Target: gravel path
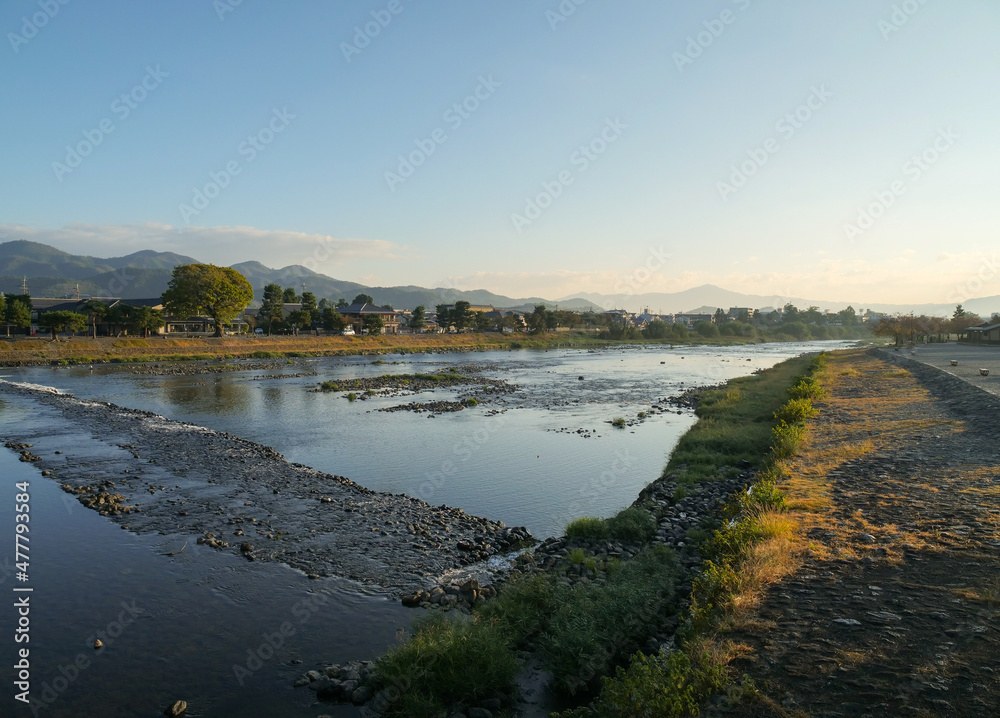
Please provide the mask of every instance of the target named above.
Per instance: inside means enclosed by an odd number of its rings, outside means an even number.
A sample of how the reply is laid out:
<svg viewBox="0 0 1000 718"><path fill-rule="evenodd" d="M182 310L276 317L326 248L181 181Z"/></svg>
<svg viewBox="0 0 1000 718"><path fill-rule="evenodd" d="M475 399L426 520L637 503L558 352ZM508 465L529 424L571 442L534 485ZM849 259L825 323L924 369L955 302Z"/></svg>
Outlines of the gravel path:
<svg viewBox="0 0 1000 718"><path fill-rule="evenodd" d="M750 675L778 705L708 710L708 716L808 716L834 718L850 716L979 717L993 715L1000 704L1000 474L996 440L1000 400L938 369L892 352L873 352L831 362L832 386L812 426L805 455L792 468L794 475L825 484L830 505L808 529L809 555L800 571L768 590L756 618L727 636L748 649L733 667Z"/></svg>
<svg viewBox="0 0 1000 718"><path fill-rule="evenodd" d="M134 532L190 535L191 540L258 560L280 561L314 576L337 576L379 585L399 593L434 584L443 572L480 561L530 539L528 530L465 514L461 509L434 505L403 495L371 491L342 476L333 476L286 460L273 449L228 434L107 403L86 402L46 387L0 381L0 394L30 405L34 402L57 410L68 424L87 430L106 447L119 447L110 454L80 450L79 456L63 455L59 437L8 424L3 441L88 506Z"/></svg>

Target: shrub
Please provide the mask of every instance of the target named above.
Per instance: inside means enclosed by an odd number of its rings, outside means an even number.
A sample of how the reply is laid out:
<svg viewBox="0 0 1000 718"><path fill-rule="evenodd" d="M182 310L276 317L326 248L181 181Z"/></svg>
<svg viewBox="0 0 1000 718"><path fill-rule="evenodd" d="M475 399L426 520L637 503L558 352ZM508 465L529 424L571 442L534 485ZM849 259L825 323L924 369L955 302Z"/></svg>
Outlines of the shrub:
<svg viewBox="0 0 1000 718"><path fill-rule="evenodd" d="M775 458L780 459L787 458L792 455L804 436L805 430L805 425L797 423L791 424L781 421L772 429L772 451Z"/></svg>
<svg viewBox="0 0 1000 718"><path fill-rule="evenodd" d="M774 413L774 417L778 422L793 423L801 422L818 414L818 410L813 407L809 398L794 398L790 400Z"/></svg>
<svg viewBox="0 0 1000 718"><path fill-rule="evenodd" d="M397 688L400 697L388 708L387 715L420 718L446 714L452 704L473 705L498 693L510 693L520 670L508 636L493 622L437 613L417 625L413 637L375 662L375 677L378 685Z"/></svg>
<svg viewBox="0 0 1000 718"><path fill-rule="evenodd" d="M648 512L637 507L629 507L606 521L608 534L612 538L629 542L642 543L651 540L655 533L656 525L654 517Z"/></svg>
<svg viewBox="0 0 1000 718"><path fill-rule="evenodd" d="M608 532L608 528L604 520L596 517L581 517L570 522L565 528L565 534L567 538L577 538L599 540L607 538Z"/></svg>
<svg viewBox="0 0 1000 718"><path fill-rule="evenodd" d="M356 393L352 392L351 392L347 394L346 398L347 398L349 402L353 402L358 398Z"/></svg>
<svg viewBox="0 0 1000 718"><path fill-rule="evenodd" d="M673 651L668 654L663 652L650 656L637 652L627 670L619 668L615 677L603 679L603 690L596 707L599 715L657 716L664 718L675 718L698 714L703 700L726 686L726 673L722 666L714 664L706 654L694 665L685 652Z"/></svg>
<svg viewBox="0 0 1000 718"><path fill-rule="evenodd" d="M484 604L478 612L483 620L502 625L505 633L515 645L521 645L540 631L548 617L555 610L556 598L553 579L547 574L526 575L522 574L504 583L497 598Z"/></svg>
<svg viewBox="0 0 1000 718"><path fill-rule="evenodd" d="M626 420L622 417L616 417L610 422L614 427L619 428L624 428L626 425Z"/></svg>
<svg viewBox="0 0 1000 718"><path fill-rule="evenodd" d="M793 386L789 389L788 394L791 399L807 399L813 401L821 399L824 395L824 391L815 378L811 376L799 378Z"/></svg>
<svg viewBox="0 0 1000 718"><path fill-rule="evenodd" d="M555 686L566 693L575 694L591 686L595 677L603 674L640 647L657 617L665 615L673 603L678 572L676 558L672 551L662 546L649 546L615 571L609 573L605 584L578 584L560 591L556 608L539 640L539 651L553 673Z"/></svg>

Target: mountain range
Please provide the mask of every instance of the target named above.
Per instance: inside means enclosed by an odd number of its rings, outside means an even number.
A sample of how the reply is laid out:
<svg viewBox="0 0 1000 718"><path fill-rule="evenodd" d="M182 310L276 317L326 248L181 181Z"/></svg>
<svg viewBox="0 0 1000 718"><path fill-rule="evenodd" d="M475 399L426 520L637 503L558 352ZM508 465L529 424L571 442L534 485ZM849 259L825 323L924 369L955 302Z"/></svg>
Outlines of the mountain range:
<svg viewBox="0 0 1000 718"><path fill-rule="evenodd" d="M32 296L43 297L101 296L127 299L157 297L167 288L173 267L199 261L194 258L173 253L144 250L120 257L104 258L73 254L36 242L18 240L0 243L0 291L10 294L19 294L25 281ZM602 307L582 299L572 298L556 301L539 297L513 298L483 290L466 291L447 288L426 288L414 286L375 287L333 278L296 264L275 270L254 260L230 265L246 276L259 299L265 286L271 282L303 292L303 286L319 298L352 300L359 292L371 295L378 304L389 304L398 309L411 309L420 304L430 308L437 304L466 300L473 304L490 305L500 308L531 309L537 304L579 311L602 311Z"/></svg>
<svg viewBox="0 0 1000 718"><path fill-rule="evenodd" d="M580 293L553 300L538 297L514 298L482 290L464 290L410 286L375 287L330 277L297 264L274 270L254 260L230 265L247 277L259 298L265 285L272 283L302 291L304 286L319 298L352 300L359 292L371 295L378 304L389 304L398 309L410 309L421 304L426 307L463 300L480 305L530 310L537 304L579 311L622 308L636 313L648 309L654 313L713 313L716 308L745 307L757 309L778 307L790 302L801 309L816 305L819 309L837 311L851 305L858 312L866 309L893 314L904 313L950 316L955 304L895 304L858 301L829 301L790 297L739 293L709 284L673 293L610 294ZM18 295L25 280L31 294L38 297L114 296L126 299L156 297L166 289L173 267L194 262L198 259L169 252L142 250L121 257L103 258L72 254L38 242L17 240L0 243L0 292ZM999 296L965 299L963 307L986 318L1000 310Z"/></svg>

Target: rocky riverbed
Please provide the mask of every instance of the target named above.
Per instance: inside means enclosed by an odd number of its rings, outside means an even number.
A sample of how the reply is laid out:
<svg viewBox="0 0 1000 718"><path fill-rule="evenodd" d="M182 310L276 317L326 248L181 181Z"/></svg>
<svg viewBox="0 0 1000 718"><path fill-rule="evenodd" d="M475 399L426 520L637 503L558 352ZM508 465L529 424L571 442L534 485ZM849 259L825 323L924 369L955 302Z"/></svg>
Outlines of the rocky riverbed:
<svg viewBox="0 0 1000 718"><path fill-rule="evenodd" d="M478 562L531 540L528 531L467 514L459 508L432 505L404 495L371 491L342 476L328 475L303 465L290 463L269 447L228 434L107 403L84 401L45 387L0 380L0 394L54 408L67 422L85 427L104 445L117 448L113 458L63 454L57 439L14 430L5 437L18 452L26 452L30 443L32 462L83 503L133 532L189 535L194 541L253 560L281 561L314 577L337 576L381 586L397 593L434 585L438 577L448 570Z"/></svg>

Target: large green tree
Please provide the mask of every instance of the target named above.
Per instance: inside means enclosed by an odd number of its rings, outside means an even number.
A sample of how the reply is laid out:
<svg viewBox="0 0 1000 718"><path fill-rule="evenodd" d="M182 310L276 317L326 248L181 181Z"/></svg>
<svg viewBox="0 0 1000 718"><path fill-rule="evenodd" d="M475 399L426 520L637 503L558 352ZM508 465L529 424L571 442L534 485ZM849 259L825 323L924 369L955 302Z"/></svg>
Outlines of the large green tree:
<svg viewBox="0 0 1000 718"><path fill-rule="evenodd" d="M353 304L361 304L366 303L374 305L374 300L371 296L367 294L362 293L357 295L354 299Z"/></svg>
<svg viewBox="0 0 1000 718"><path fill-rule="evenodd" d="M549 322L549 317L553 313L543 304L539 304L534 306L534 311L526 317L530 334L539 334L543 332L548 328Z"/></svg>
<svg viewBox="0 0 1000 718"><path fill-rule="evenodd" d="M287 320L295 332L296 332L310 328L312 321L312 314L304 309L297 309L290 312Z"/></svg>
<svg viewBox="0 0 1000 718"><path fill-rule="evenodd" d="M262 305L258 314L259 320L267 324L268 335L271 334L272 325L274 321L280 322L283 318L283 309L284 299L282 287L275 283L270 283L264 287L262 298Z"/></svg>
<svg viewBox="0 0 1000 718"><path fill-rule="evenodd" d="M87 324L87 317L80 313L69 311L52 311L41 314L38 321L39 326L51 332L52 338L55 341L59 332L68 331L74 333L85 329Z"/></svg>
<svg viewBox="0 0 1000 718"><path fill-rule="evenodd" d="M4 318L7 325L12 325L18 328L27 330L31 325L31 305L26 303L19 297L8 300Z"/></svg>
<svg viewBox="0 0 1000 718"><path fill-rule="evenodd" d="M129 327L136 331L141 331L144 337L148 337L150 331L156 332L166 323L160 310L147 306L140 306L132 309L129 319Z"/></svg>
<svg viewBox="0 0 1000 718"><path fill-rule="evenodd" d="M253 299L253 289L246 277L235 269L207 264L188 264L175 267L167 290L163 295L164 304L168 312L176 316L207 315L215 321L215 337L223 336L223 326L238 318Z"/></svg>
<svg viewBox="0 0 1000 718"><path fill-rule="evenodd" d="M95 299L90 299L85 302L83 307L90 319L92 326L93 338L97 339L97 331L96 327L99 320L103 320L107 316L109 308L107 304Z"/></svg>
<svg viewBox="0 0 1000 718"><path fill-rule="evenodd" d="M283 301L286 303L298 303L300 298L297 294L294 287L289 287L284 289L283 296Z"/></svg>
<svg viewBox="0 0 1000 718"><path fill-rule="evenodd" d="M436 314L436 321L440 329L441 329L447 332L452 322L451 317L452 311L449 305L445 304L439 304L435 306Z"/></svg>
<svg viewBox="0 0 1000 718"><path fill-rule="evenodd" d="M451 313L451 324L455 326L456 330L460 332L472 325L474 321L473 313L471 309L471 305L468 301L460 300L455 303Z"/></svg>
<svg viewBox="0 0 1000 718"><path fill-rule="evenodd" d="M366 314L363 319L363 326L367 331L369 335L380 335L384 326L384 322L381 316L377 314Z"/></svg>
<svg viewBox="0 0 1000 718"><path fill-rule="evenodd" d="M424 305L418 305L413 311L409 324L410 328L417 331L422 331L426 324L425 313L425 309Z"/></svg>
<svg viewBox="0 0 1000 718"><path fill-rule="evenodd" d="M318 317L319 313L317 309L317 301L314 293L306 291L304 291L300 297L303 311L307 311L314 317Z"/></svg>
<svg viewBox="0 0 1000 718"><path fill-rule="evenodd" d="M322 324L324 329L339 332L343 331L348 325L347 319L332 307L326 307L322 313Z"/></svg>

